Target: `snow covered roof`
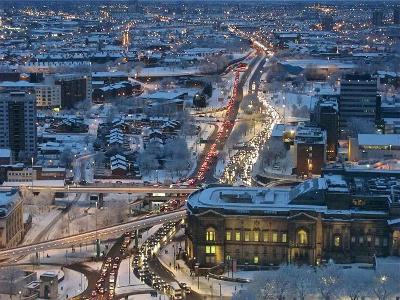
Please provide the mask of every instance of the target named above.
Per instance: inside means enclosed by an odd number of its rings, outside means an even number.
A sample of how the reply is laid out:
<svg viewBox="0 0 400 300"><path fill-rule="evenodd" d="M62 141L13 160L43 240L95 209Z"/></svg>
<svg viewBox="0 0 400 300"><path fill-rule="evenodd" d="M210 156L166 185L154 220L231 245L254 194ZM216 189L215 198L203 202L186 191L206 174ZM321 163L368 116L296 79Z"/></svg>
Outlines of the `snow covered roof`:
<svg viewBox="0 0 400 300"><path fill-rule="evenodd" d="M212 187L197 191L190 195L188 199L188 203L193 208L201 208L233 210L239 213L246 213L249 211L288 211L294 208L316 211L323 211L327 206L309 205L302 205L290 204L290 193L288 189L268 188L252 188L230 187L220 186L222 187Z"/></svg>
<svg viewBox="0 0 400 300"><path fill-rule="evenodd" d="M143 94L143 98L144 98L152 100L173 100L183 96L187 93L185 92L172 92L161 91L150 94L144 95Z"/></svg>
<svg viewBox="0 0 400 300"><path fill-rule="evenodd" d="M400 134L358 134L358 144L361 145L388 146L389 145L394 146L400 146Z"/></svg>
<svg viewBox="0 0 400 300"><path fill-rule="evenodd" d="M9 149L4 148L0 148L0 157L11 157L11 150Z"/></svg>
<svg viewBox="0 0 400 300"><path fill-rule="evenodd" d="M0 191L0 218L5 217L12 208L17 202L19 198L17 191L19 191L16 189L11 189L7 191Z"/></svg>

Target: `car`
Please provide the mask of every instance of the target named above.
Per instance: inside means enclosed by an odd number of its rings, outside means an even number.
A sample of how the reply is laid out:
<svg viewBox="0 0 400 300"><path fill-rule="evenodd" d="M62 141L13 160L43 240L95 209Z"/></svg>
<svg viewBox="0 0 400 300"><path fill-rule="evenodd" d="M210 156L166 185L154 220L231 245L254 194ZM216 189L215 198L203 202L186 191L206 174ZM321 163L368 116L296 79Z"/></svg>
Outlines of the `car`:
<svg viewBox="0 0 400 300"><path fill-rule="evenodd" d="M114 258L114 261L118 263L119 261L120 263L120 256L119 258L118 256Z"/></svg>
<svg viewBox="0 0 400 300"><path fill-rule="evenodd" d="M96 297L97 295L97 293L94 289L91 293L92 298L93 297Z"/></svg>
<svg viewBox="0 0 400 300"><path fill-rule="evenodd" d="M114 270L118 269L118 264L114 263L112 267Z"/></svg>
<svg viewBox="0 0 400 300"><path fill-rule="evenodd" d="M82 180L78 183L81 185L86 185L87 183L87 181L86 180Z"/></svg>

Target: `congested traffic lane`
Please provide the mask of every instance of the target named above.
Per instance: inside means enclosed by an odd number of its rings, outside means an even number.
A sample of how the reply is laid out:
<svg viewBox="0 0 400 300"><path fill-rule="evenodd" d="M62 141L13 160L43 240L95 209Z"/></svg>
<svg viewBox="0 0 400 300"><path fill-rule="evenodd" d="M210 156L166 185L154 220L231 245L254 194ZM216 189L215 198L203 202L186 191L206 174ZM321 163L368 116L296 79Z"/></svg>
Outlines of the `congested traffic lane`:
<svg viewBox="0 0 400 300"><path fill-rule="evenodd" d="M143 243L138 252L133 259L132 265L135 276L150 287L153 288L160 293L167 295L172 299L178 300L183 298L186 294L190 293L190 288L185 285L185 284L177 282L172 274L160 274L163 268L159 265L156 256L162 247L170 242L175 234L181 222L168 222L161 227L158 231Z"/></svg>
<svg viewBox="0 0 400 300"><path fill-rule="evenodd" d="M235 77L233 86L232 95L227 104L224 120L217 133L215 140L211 145L199 167L196 175L187 182L191 185L202 183L208 179L213 178L212 174L216 163L219 151L223 149L227 140L230 135L236 120L239 108L239 104L243 97L243 86L249 74L248 65L243 63L236 64L235 73ZM241 72L245 75L241 78L240 76Z"/></svg>

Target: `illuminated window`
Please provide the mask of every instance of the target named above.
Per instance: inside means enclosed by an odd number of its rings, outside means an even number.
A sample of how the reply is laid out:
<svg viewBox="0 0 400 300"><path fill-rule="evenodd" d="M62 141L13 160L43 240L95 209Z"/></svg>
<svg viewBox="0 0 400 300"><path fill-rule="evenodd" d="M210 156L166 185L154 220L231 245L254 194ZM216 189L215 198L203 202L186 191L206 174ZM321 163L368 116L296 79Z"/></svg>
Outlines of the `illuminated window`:
<svg viewBox="0 0 400 300"><path fill-rule="evenodd" d="M278 243L278 234L275 232L273 232L272 238L272 242L276 243L277 241Z"/></svg>
<svg viewBox="0 0 400 300"><path fill-rule="evenodd" d="M380 241L379 237L375 237L375 246L379 246L380 245Z"/></svg>
<svg viewBox="0 0 400 300"><path fill-rule="evenodd" d="M282 242L285 243L287 242L287 234L286 233L282 233Z"/></svg>
<svg viewBox="0 0 400 300"><path fill-rule="evenodd" d="M359 244L363 244L364 242L364 238L365 237L361 236L359 238Z"/></svg>
<svg viewBox="0 0 400 300"><path fill-rule="evenodd" d="M235 239L236 241L240 241L241 240L241 236L240 232L236 232L235 235Z"/></svg>
<svg viewBox="0 0 400 300"><path fill-rule="evenodd" d="M231 231L227 231L226 234L226 239L227 241L231 241Z"/></svg>
<svg viewBox="0 0 400 300"><path fill-rule="evenodd" d="M255 263L253 264L258 264L259 262L259 257L258 256L254 256L253 262Z"/></svg>
<svg viewBox="0 0 400 300"><path fill-rule="evenodd" d="M353 236L351 238L351 243L355 243L356 242L356 238L357 237Z"/></svg>
<svg viewBox="0 0 400 300"><path fill-rule="evenodd" d="M298 242L300 244L304 244L302 245L308 244L308 239L307 232L305 231L306 230L300 229L297 234Z"/></svg>
<svg viewBox="0 0 400 300"><path fill-rule="evenodd" d="M250 241L250 231L245 231L244 241L245 240L246 241Z"/></svg>
<svg viewBox="0 0 400 300"><path fill-rule="evenodd" d="M336 247L340 247L341 245L341 239L340 235L335 235L334 238L334 246Z"/></svg>
<svg viewBox="0 0 400 300"><path fill-rule="evenodd" d="M254 241L257 242L259 241L259 232L258 231L254 231Z"/></svg>
<svg viewBox="0 0 400 300"><path fill-rule="evenodd" d="M215 254L216 252L216 247L214 246L206 246L206 254Z"/></svg>
<svg viewBox="0 0 400 300"><path fill-rule="evenodd" d="M206 235L206 240L209 241L215 241L216 235L215 230L211 228L209 228L208 230L207 228Z"/></svg>
<svg viewBox="0 0 400 300"><path fill-rule="evenodd" d="M264 233L263 231L263 240L264 242L268 242L269 241L268 232L269 231L265 231Z"/></svg>

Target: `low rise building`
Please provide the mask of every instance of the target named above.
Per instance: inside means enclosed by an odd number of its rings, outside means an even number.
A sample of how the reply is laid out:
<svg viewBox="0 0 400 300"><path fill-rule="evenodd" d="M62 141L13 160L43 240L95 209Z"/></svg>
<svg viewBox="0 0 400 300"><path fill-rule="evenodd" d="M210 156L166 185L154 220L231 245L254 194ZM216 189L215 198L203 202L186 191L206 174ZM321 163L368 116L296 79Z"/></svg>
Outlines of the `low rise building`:
<svg viewBox="0 0 400 300"><path fill-rule="evenodd" d="M350 138L349 143L349 151L348 156L350 161L371 160L375 160L400 159L400 134L358 134L357 138Z"/></svg>
<svg viewBox="0 0 400 300"><path fill-rule="evenodd" d="M188 222L186 229L186 252L188 264L192 267L198 263L201 268L210 268L222 264L229 265L233 261L239 265L278 265L284 263L303 263L315 265L331 259L339 263L362 262L372 262L374 256L400 255L399 230L396 226L399 216L391 207L395 205L390 199L390 191L374 194L370 192L367 184L363 189L355 190L354 180L338 175L327 176L323 178L311 179L290 190L286 188L250 188L223 186L211 187L199 190L190 195L187 202Z"/></svg>
<svg viewBox="0 0 400 300"><path fill-rule="evenodd" d="M24 233L23 214L23 203L22 199L19 194L17 189L11 189L7 191L0 191L0 248L8 248L17 246L19 242L21 242Z"/></svg>
<svg viewBox="0 0 400 300"><path fill-rule="evenodd" d="M296 159L296 174L299 176L309 176L313 174L321 174L321 170L324 165L326 161L326 145L327 141L326 136L326 132L318 127L306 125L299 125L296 131L294 145L295 145Z"/></svg>

